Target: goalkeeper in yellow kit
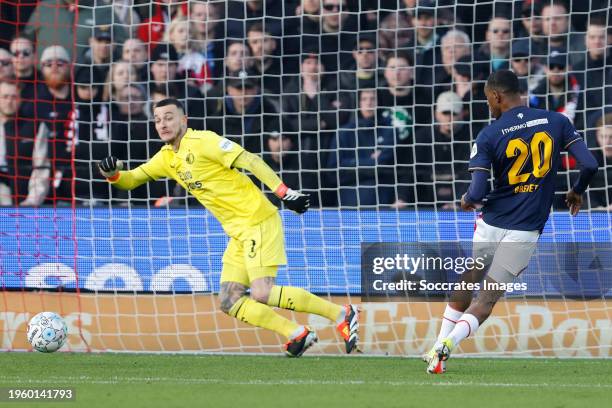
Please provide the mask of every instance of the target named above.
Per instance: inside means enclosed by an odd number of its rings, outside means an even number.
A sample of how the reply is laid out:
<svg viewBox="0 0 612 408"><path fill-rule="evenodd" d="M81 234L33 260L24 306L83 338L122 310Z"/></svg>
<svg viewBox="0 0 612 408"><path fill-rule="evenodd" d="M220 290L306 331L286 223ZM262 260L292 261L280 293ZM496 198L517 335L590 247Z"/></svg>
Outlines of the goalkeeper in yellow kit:
<svg viewBox="0 0 612 408"><path fill-rule="evenodd" d="M100 172L117 188L131 190L147 182L163 178L172 178L188 191L218 219L230 239L224 254L219 297L222 311L246 323L275 331L289 339L284 348L290 357L299 357L319 339L309 327L302 326L277 314L271 307L278 307L294 311L313 313L335 321L349 353L357 347L358 335L358 309L353 305L340 306L318 297L300 288L274 285L278 267L287 263L281 219L277 209L240 169L251 172L278 196L288 208L300 214L309 208L309 196L288 188L261 158L245 150L237 144L210 131L198 131L187 128L187 119L182 105L178 100L170 98L156 103L154 111L155 128L165 146L146 163L132 170L122 171L123 164L115 157L107 157L99 163ZM246 292L250 287L250 297Z"/></svg>

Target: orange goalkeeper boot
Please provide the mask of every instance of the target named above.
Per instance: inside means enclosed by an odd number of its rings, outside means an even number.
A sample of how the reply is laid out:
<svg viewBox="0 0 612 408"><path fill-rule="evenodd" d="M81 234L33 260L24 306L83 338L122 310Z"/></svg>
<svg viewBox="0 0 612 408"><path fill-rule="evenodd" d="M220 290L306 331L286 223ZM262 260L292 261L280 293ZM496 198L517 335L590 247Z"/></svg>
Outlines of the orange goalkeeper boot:
<svg viewBox="0 0 612 408"><path fill-rule="evenodd" d="M286 353L288 357L296 358L301 356L304 352L318 341L318 338L315 332L308 327L304 327L304 331L302 333L285 344L284 347Z"/></svg>
<svg viewBox="0 0 612 408"><path fill-rule="evenodd" d="M356 305L345 305L345 317L343 321L337 325L337 329L340 333L345 343L346 353L348 354L357 349L357 345L359 338L358 329L359 331L359 311Z"/></svg>

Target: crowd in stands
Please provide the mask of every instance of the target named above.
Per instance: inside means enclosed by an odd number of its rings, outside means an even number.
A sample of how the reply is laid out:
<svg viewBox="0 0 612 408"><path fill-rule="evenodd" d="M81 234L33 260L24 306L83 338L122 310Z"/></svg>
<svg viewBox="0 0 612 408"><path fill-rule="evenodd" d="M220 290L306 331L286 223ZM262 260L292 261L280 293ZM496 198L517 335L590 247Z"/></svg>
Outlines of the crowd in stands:
<svg viewBox="0 0 612 408"><path fill-rule="evenodd" d="M608 0L590 2L586 10L577 1L533 0L477 2L437 0L257 0L239 1L41 0L36 7L15 11L13 25L4 18L0 24L15 34L0 46L0 205L40 206L46 205L100 205L184 205L189 202L180 186L168 181L152 183L128 193L112 190L98 174L96 163L108 154L124 159L131 169L145 161L162 147L151 121L153 103L171 96L183 101L191 128L212 130L259 154L292 187L312 194L314 207L371 208L456 208L471 179L467 168L471 146L478 133L490 120L483 87L490 72L509 68L519 76L523 98L529 106L561 112L579 129L602 166L586 199L588 207L612 209L612 35ZM556 207L563 208L563 195L577 175L575 160L568 155L559 170Z"/></svg>

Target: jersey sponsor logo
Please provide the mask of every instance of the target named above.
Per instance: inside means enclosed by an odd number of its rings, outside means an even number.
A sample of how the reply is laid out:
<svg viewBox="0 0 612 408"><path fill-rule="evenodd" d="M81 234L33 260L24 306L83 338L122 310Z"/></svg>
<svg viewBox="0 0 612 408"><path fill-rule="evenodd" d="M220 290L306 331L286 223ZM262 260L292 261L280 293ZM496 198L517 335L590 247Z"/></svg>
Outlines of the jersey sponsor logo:
<svg viewBox="0 0 612 408"><path fill-rule="evenodd" d="M527 126L528 127L532 127L538 125L544 124L548 124L549 123L547 118L540 118L542 119L537 119L526 122Z"/></svg>
<svg viewBox="0 0 612 408"><path fill-rule="evenodd" d="M184 172L180 171L177 171L177 174L181 180L185 182L189 181L192 177L192 173L189 171Z"/></svg>
<svg viewBox="0 0 612 408"><path fill-rule="evenodd" d="M523 113L519 113L517 116L519 119L523 119L524 116Z"/></svg>
<svg viewBox="0 0 612 408"><path fill-rule="evenodd" d="M184 182L188 191L191 191L200 189L204 188L203 183L200 181L192 181L193 176L191 172L189 171L181 172L183 171L177 171L177 174L180 179L180 180Z"/></svg>
<svg viewBox="0 0 612 408"><path fill-rule="evenodd" d="M222 151L228 152L232 150L233 148L233 143L229 140L225 138L224 138L220 141L219 146Z"/></svg>
<svg viewBox="0 0 612 408"><path fill-rule="evenodd" d="M540 119L536 119L532 120L516 125L501 130L502 134L506 134L515 131L526 128L549 123L547 118L542 118Z"/></svg>
<svg viewBox="0 0 612 408"><path fill-rule="evenodd" d="M477 149L477 145L475 142L474 144L471 151L470 158L474 158L477 154L478 153Z"/></svg>
<svg viewBox="0 0 612 408"><path fill-rule="evenodd" d="M191 182L187 183L187 187L189 191L191 191L201 189L203 188L203 185L201 181L194 181L196 182Z"/></svg>

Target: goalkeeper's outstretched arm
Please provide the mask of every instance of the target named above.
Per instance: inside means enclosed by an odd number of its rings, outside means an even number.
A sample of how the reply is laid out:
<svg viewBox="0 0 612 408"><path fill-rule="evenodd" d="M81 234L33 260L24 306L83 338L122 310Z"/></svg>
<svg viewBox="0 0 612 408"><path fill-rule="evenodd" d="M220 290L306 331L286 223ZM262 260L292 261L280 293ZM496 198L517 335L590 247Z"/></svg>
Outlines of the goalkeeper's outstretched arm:
<svg viewBox="0 0 612 408"><path fill-rule="evenodd" d="M100 161L99 164L100 173L111 183L116 187L123 190L131 190L151 180L151 178L139 167L133 170L127 171L122 171L123 167L123 162L112 155Z"/></svg>
<svg viewBox="0 0 612 408"><path fill-rule="evenodd" d="M310 196L288 188L270 167L258 156L244 150L235 160L232 167L243 169L249 171L254 175L279 197L285 203L286 207L299 214L304 213L309 208L310 202Z"/></svg>

